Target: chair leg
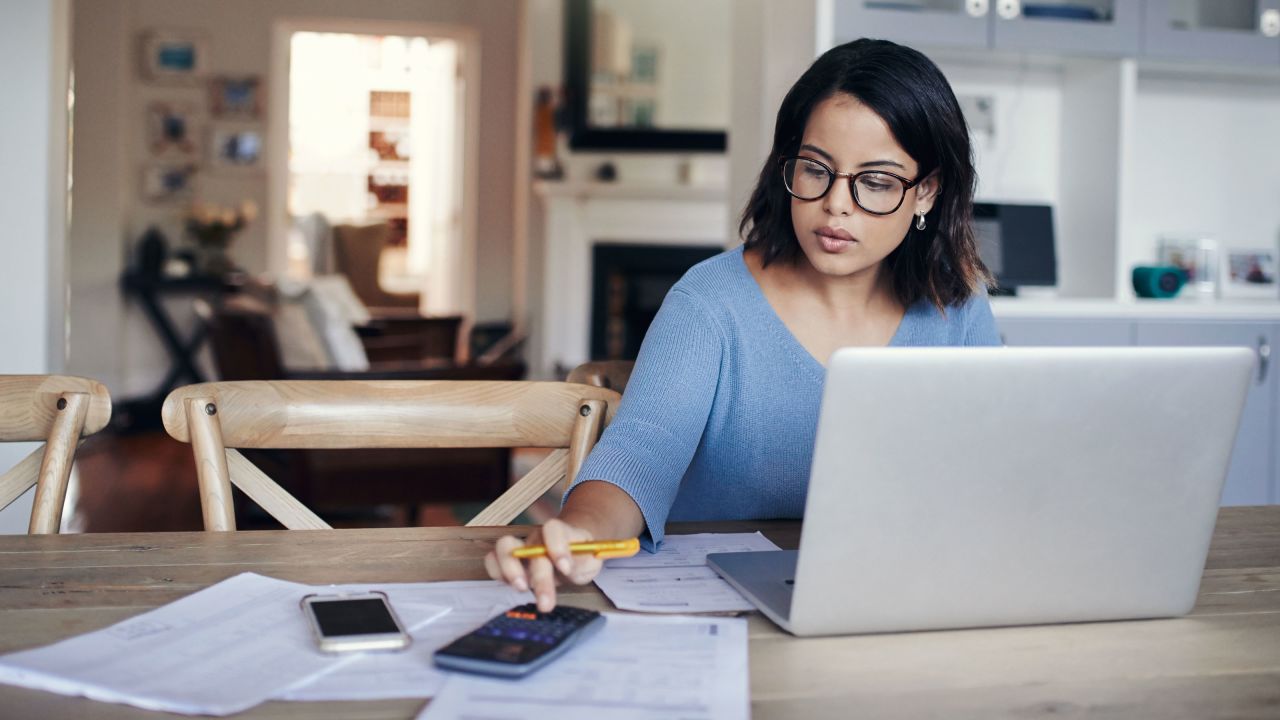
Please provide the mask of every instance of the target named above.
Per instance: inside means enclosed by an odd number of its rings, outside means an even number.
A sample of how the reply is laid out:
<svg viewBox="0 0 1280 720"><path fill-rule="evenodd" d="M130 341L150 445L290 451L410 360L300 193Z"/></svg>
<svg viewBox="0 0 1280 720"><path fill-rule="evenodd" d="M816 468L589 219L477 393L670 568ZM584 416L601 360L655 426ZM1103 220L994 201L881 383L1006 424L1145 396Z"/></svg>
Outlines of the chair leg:
<svg viewBox="0 0 1280 720"><path fill-rule="evenodd" d="M63 506L74 457L84 425L89 405L89 396L83 393L64 393L58 400L59 413L54 420L37 480L35 497L29 529L29 534L56 534L59 530Z"/></svg>
<svg viewBox="0 0 1280 720"><path fill-rule="evenodd" d="M185 411L196 465L205 529L212 531L234 531L236 527L227 459L220 426L216 416L216 404L212 398L188 398L185 402Z"/></svg>

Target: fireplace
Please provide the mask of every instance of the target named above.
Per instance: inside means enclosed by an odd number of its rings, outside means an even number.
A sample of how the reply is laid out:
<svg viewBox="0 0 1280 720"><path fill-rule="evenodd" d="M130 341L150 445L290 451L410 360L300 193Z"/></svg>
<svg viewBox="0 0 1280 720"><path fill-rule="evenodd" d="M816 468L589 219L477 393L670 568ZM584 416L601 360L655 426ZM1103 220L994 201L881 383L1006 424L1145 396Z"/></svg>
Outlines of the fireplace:
<svg viewBox="0 0 1280 720"><path fill-rule="evenodd" d="M642 337L667 290L687 269L701 259L724 249L732 237L724 189L677 185L631 185L622 182L608 183L543 182L534 185L544 204L543 246L536 318L530 333L530 378L561 380L570 369L593 358L633 357ZM602 260L596 259L596 246L606 246L624 254ZM609 324L608 285L615 287L613 321ZM597 289L596 282L604 283L605 291ZM637 256L624 251L639 248ZM605 339L593 340L593 331ZM616 270L595 270L617 266Z"/></svg>
<svg viewBox="0 0 1280 720"><path fill-rule="evenodd" d="M592 245L592 286L590 356L592 360L634 360L644 336L668 291L691 266L723 251L723 246L618 243L598 242Z"/></svg>

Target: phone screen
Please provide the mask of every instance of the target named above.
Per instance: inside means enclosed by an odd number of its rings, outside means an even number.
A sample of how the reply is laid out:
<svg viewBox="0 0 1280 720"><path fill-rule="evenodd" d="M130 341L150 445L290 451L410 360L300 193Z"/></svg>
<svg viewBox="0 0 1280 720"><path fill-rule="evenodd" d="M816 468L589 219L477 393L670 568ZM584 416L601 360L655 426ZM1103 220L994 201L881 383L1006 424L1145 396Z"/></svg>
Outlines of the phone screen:
<svg viewBox="0 0 1280 720"><path fill-rule="evenodd" d="M338 636L383 634L400 632L383 599L375 598L340 600L313 602L309 604L322 634L327 637Z"/></svg>

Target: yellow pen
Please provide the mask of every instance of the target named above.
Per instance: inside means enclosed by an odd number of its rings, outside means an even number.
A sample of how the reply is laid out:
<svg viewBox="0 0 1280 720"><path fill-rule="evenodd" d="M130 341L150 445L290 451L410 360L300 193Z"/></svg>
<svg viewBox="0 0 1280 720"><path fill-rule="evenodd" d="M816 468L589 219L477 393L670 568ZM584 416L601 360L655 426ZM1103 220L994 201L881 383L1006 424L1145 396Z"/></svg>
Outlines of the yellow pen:
<svg viewBox="0 0 1280 720"><path fill-rule="evenodd" d="M624 540L606 540L587 542L570 543L570 553L593 553L596 558L603 559L631 557L639 551L640 546L638 537ZM542 545L533 545L516 548L512 552L512 556L521 559L546 556L547 552L546 547Z"/></svg>

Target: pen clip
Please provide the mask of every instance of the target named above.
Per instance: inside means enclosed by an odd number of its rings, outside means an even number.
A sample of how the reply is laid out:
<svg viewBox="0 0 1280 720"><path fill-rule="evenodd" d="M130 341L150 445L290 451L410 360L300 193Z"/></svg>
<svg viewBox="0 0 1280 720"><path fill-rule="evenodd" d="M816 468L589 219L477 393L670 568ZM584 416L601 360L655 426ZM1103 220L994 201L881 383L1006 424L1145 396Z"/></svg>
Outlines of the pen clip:
<svg viewBox="0 0 1280 720"><path fill-rule="evenodd" d="M594 553L594 557L598 559L608 559L632 557L639 551L640 547L638 538L632 538L625 541L618 543L613 548L599 550Z"/></svg>

